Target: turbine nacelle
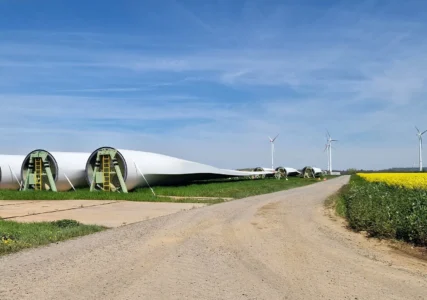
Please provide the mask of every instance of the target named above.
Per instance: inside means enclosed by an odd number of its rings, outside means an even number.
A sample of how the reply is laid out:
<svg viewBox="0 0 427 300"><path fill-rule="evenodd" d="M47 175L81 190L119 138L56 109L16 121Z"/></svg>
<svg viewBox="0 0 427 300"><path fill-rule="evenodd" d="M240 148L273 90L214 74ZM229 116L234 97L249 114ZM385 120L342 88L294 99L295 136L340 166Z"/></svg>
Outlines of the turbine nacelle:
<svg viewBox="0 0 427 300"><path fill-rule="evenodd" d="M269 136L269 139L271 143L275 143L274 142L279 135L278 133L273 139Z"/></svg>
<svg viewBox="0 0 427 300"><path fill-rule="evenodd" d="M417 130L417 134L416 135L420 138L418 139L422 140L422 135L426 133L427 131L427 130L426 130L422 132L415 126L416 130Z"/></svg>

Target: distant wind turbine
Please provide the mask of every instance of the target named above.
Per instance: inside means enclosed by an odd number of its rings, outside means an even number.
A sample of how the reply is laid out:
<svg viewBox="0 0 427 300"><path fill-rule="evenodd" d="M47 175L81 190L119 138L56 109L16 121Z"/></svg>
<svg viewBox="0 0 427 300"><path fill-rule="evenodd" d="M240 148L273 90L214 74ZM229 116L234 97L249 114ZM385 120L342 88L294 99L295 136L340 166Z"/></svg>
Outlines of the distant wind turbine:
<svg viewBox="0 0 427 300"><path fill-rule="evenodd" d="M330 135L328 129L327 131L327 143L325 149L325 151L328 150L328 168L329 174L332 174L332 142L338 141L339 140L332 139Z"/></svg>
<svg viewBox="0 0 427 300"><path fill-rule="evenodd" d="M327 143L326 142L324 152L327 151L328 151L327 154L328 160L327 167L328 172L329 170L329 162L330 164L329 155L329 149L330 145Z"/></svg>
<svg viewBox="0 0 427 300"><path fill-rule="evenodd" d="M420 131L415 125L416 131L417 129L417 134L419 141L419 171L421 172L423 171L422 154L422 136L427 130L420 132Z"/></svg>
<svg viewBox="0 0 427 300"><path fill-rule="evenodd" d="M271 144L271 153L272 165L272 169L274 169L274 142L278 136L280 134L278 134L272 139L269 135L269 139Z"/></svg>

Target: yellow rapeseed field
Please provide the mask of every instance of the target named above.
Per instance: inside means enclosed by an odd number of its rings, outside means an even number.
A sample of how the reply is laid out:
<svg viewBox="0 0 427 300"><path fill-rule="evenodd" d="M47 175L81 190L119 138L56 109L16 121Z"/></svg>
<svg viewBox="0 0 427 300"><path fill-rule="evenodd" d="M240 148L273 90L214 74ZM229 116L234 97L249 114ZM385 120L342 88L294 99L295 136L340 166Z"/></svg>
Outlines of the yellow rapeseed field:
<svg viewBox="0 0 427 300"><path fill-rule="evenodd" d="M359 176L370 182L383 182L389 185L398 186L407 188L412 189L416 188L427 189L427 173L358 173Z"/></svg>

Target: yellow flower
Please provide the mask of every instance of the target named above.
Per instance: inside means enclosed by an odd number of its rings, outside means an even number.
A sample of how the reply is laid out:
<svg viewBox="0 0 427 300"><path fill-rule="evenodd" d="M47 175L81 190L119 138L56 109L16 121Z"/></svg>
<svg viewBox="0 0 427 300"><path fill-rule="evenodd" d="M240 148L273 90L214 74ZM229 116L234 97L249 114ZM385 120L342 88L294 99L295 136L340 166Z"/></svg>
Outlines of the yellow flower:
<svg viewBox="0 0 427 300"><path fill-rule="evenodd" d="M369 182L382 182L388 185L393 186L397 186L412 189L427 189L427 173L359 173L356 174L363 178Z"/></svg>

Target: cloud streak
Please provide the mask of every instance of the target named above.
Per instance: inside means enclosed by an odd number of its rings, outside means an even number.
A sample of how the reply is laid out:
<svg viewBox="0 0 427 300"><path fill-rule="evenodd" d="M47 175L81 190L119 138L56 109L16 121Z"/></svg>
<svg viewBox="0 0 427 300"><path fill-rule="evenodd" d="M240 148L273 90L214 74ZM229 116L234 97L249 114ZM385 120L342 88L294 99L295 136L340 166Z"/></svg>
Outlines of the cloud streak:
<svg viewBox="0 0 427 300"><path fill-rule="evenodd" d="M149 150L215 164L221 167L241 167L247 165L269 165L270 160L267 136L280 132L282 137L277 140L277 160L295 167L311 164L326 168L326 159L323 152L325 127L340 140L334 161L337 168L412 165L416 143L412 130L414 125L423 126L427 104L424 97L427 91L426 26L421 17L408 18L391 5L378 9L373 1L357 4L326 7L321 5L276 3L271 5L250 1L233 5L229 1L203 6L191 5L183 1L172 1L166 12L154 6L152 12L132 20L136 24L119 27L115 32L77 28L70 30L5 30L0 33L0 67L1 107L0 132L4 138L0 151L8 152L39 147L37 143L63 150L95 147L111 143L143 150ZM421 10L417 3L409 1L406 9ZM164 29L143 30L160 23L166 23ZM140 20L150 20L140 24L139 31L132 30ZM217 11L216 19L212 19L211 11ZM180 18L165 21L175 14ZM380 155L387 148L387 155Z"/></svg>

